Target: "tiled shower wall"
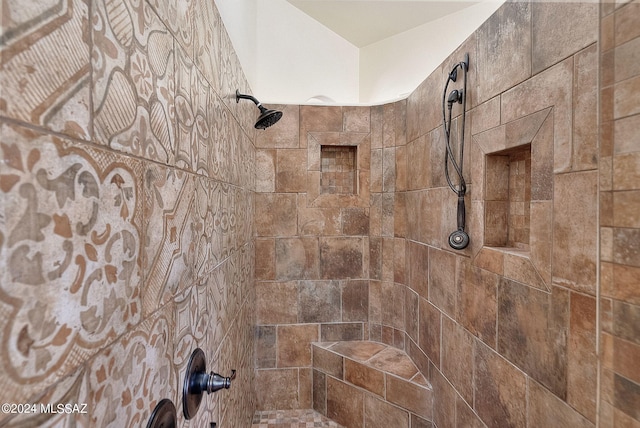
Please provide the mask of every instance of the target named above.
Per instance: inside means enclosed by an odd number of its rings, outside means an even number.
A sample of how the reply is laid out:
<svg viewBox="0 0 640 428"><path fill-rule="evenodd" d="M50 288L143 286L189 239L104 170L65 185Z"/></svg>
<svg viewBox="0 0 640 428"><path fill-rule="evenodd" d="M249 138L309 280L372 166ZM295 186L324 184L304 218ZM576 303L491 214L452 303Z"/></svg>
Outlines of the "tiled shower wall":
<svg viewBox="0 0 640 428"><path fill-rule="evenodd" d="M407 252L412 270L416 264L429 267L426 284L407 282L407 313L417 314L407 321L407 351L428 375L434 388L434 422L438 427L594 426L596 422L597 375L598 209L598 51L599 5L590 3L551 3L535 1L506 3L487 21L407 99L407 161L409 189L406 193L406 210L395 214L408 217ZM469 187L467 224L472 244L458 253L447 248L447 237L455 228L456 195L447 188L442 172L443 134L441 128L441 113L437 106L448 71L467 51L471 56L464 169ZM516 212L521 206L507 185L510 170L495 168L495 155L531 152L530 163L525 169L527 209ZM515 214L528 216L528 240L507 246L496 237L513 224L505 219ZM423 158L426 166L411 166L416 158Z"/></svg>
<svg viewBox="0 0 640 428"><path fill-rule="evenodd" d="M386 342L405 349L434 385L434 421L437 426L595 426L638 425L638 378L633 356L637 354L637 249L634 241L638 212L634 191L637 187L637 81L637 27L639 2L616 4L521 2L506 3L404 101L370 108L286 106L288 123L257 138L256 261L259 408L308 407L310 398L310 341L362 338ZM464 170L468 185L467 226L471 236L471 247L457 253L448 247L447 238L456 227L456 196L448 188L443 173L444 151L441 108L442 89L450 68L468 52L471 58ZM358 161L367 183L351 201L322 198L317 189L318 144L355 145L352 133L369 133L370 159L358 149ZM509 175L492 168L491 158L515 151L532 160L525 179L530 209L515 213L510 202L495 195L508 188ZM497 244L500 227L521 214L529 237L516 247ZM598 359L598 306L600 302L602 358ZM602 373L600 415L597 404L599 365ZM602 115L602 127L598 129L598 109Z"/></svg>
<svg viewBox="0 0 640 428"><path fill-rule="evenodd" d="M282 106L285 115L279 124L256 137L256 233L257 346L256 350L258 397L258 408L266 409L310 408L312 395L311 342L322 341L371 339L404 345L404 303L402 271L395 266L394 249L403 254L405 240L394 237L394 213L396 177L392 154L405 144L406 100L381 106L353 107ZM322 146L329 148L348 145L355 152L356 184L355 194L323 192Z"/></svg>
<svg viewBox="0 0 640 428"><path fill-rule="evenodd" d="M224 426L249 426L255 406L253 375L254 275L253 203L255 158L253 121L257 109L250 103L235 104L235 88L248 92L248 86L214 3L210 0L174 2L131 0L56 0L33 2L2 1L0 80L0 232L0 401L4 403L86 403L87 415L46 414L26 415L0 414L0 426L144 426L157 401L169 397L177 406L182 427L181 384L190 353L198 346L205 350L208 368L226 375L237 368L237 378L230 389L204 399L195 422L200 427L216 421Z"/></svg>
<svg viewBox="0 0 640 428"><path fill-rule="evenodd" d="M600 420L603 427L640 427L640 373L638 363L640 359L640 251L638 247L640 240L640 97L640 65L638 59L640 48L640 2L636 1L626 4L603 4L601 19L600 115L601 120L600 149L600 237L601 241L600 264L601 292L601 350L602 354Z"/></svg>

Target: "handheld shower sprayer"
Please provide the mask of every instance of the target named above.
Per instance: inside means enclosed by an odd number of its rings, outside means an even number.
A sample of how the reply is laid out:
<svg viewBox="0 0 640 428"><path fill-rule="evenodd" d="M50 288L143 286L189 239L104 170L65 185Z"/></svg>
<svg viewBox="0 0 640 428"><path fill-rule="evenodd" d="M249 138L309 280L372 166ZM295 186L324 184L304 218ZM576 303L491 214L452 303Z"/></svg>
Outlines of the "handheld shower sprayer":
<svg viewBox="0 0 640 428"><path fill-rule="evenodd" d="M467 247L470 241L469 236L465 231L466 215L465 205L466 183L463 174L464 142L466 113L467 83L467 78L469 63L469 56L467 52L463 61L454 65L448 76L443 93L442 104L443 125L445 133L446 150L445 163L445 175L449 186L458 197L457 210L457 230L451 233L448 240L450 247L457 250L461 250ZM459 160L457 161L453 153L450 142L451 138L452 108L455 103L462 104L460 141L459 150ZM453 89L447 97L448 86L451 81L456 82L458 75L458 68L462 69L463 73L463 87L461 90ZM457 185L451 178L448 165L452 165L457 177ZM445 110L445 103L448 103L448 119Z"/></svg>

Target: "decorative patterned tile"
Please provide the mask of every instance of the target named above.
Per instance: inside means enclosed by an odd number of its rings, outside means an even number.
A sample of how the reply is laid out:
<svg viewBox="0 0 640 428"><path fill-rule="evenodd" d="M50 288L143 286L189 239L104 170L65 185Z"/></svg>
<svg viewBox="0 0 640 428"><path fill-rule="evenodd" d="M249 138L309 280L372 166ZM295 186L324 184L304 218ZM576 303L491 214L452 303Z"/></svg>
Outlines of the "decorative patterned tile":
<svg viewBox="0 0 640 428"><path fill-rule="evenodd" d="M89 15L87 2L80 0L49 0L27 3L17 0L4 0L2 4L2 24L0 34L0 114L75 137L90 139L90 52L88 30Z"/></svg>
<svg viewBox="0 0 640 428"><path fill-rule="evenodd" d="M94 121L95 137L99 143L135 155L173 165L175 155L174 104L174 41L170 33L147 3L141 0L120 1L116 0L98 0L93 7L92 26L93 50L92 54Z"/></svg>
<svg viewBox="0 0 640 428"><path fill-rule="evenodd" d="M145 214L144 219L145 241L143 259L145 285L142 297L144 312L148 315L170 300L177 293L192 283L193 277L194 256L193 237L194 232L192 220L193 212L195 181L194 176L177 169L172 169L156 165L149 165L146 170L144 187L145 197Z"/></svg>
<svg viewBox="0 0 640 428"><path fill-rule="evenodd" d="M209 84L195 66L191 60L182 50L178 48L176 66L176 86L175 109L177 121L177 135L176 166L205 176L209 175L209 147L215 143L211 139L210 122L214 114L213 95Z"/></svg>
<svg viewBox="0 0 640 428"><path fill-rule="evenodd" d="M178 396L176 390L178 383L172 370L173 320L172 306L168 306L143 322L134 330L124 336L117 342L96 356L89 364L84 387L80 394L80 400L87 403L90 410L91 426L118 427L143 426L147 422L152 411L161 399Z"/></svg>
<svg viewBox="0 0 640 428"><path fill-rule="evenodd" d="M78 146L61 139L36 133L16 126L0 124L0 145L2 156L0 164L0 197L2 209L0 227L0 264L5 267L0 272L0 318L5 327L1 335L2 347L9 352L0 365L0 388L4 401L19 402L46 387L139 322L141 315L139 258L140 254L142 209L141 186L142 166L139 161L128 159L106 152Z"/></svg>

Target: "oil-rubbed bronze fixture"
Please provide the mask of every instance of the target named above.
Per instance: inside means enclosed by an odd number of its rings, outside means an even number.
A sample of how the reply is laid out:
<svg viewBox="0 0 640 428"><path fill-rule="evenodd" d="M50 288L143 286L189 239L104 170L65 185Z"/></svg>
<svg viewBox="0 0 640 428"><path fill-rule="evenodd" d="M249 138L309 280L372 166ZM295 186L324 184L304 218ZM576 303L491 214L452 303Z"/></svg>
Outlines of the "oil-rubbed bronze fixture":
<svg viewBox="0 0 640 428"><path fill-rule="evenodd" d="M151 415L146 428L175 428L177 425L177 414L175 406L171 400L164 398L156 406Z"/></svg>
<svg viewBox="0 0 640 428"><path fill-rule="evenodd" d="M205 355L201 348L196 348L192 353L188 364L183 386L183 411L184 415L187 420L191 419L196 413L199 407L202 397L203 392L211 393L223 389L229 389L231 385L231 381L235 379L236 375L236 370L232 370L231 376L225 377L213 372L206 374L206 366Z"/></svg>

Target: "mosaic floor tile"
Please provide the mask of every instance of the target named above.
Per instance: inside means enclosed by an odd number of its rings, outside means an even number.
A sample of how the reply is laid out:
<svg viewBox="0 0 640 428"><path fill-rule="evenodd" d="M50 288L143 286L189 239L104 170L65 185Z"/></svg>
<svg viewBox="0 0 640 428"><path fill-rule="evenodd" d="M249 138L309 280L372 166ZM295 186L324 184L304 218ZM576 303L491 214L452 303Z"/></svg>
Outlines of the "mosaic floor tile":
<svg viewBox="0 0 640 428"><path fill-rule="evenodd" d="M340 428L344 427L318 413L313 410L305 410L287 410L265 411L257 411L254 415L252 428L327 428L331 427Z"/></svg>

